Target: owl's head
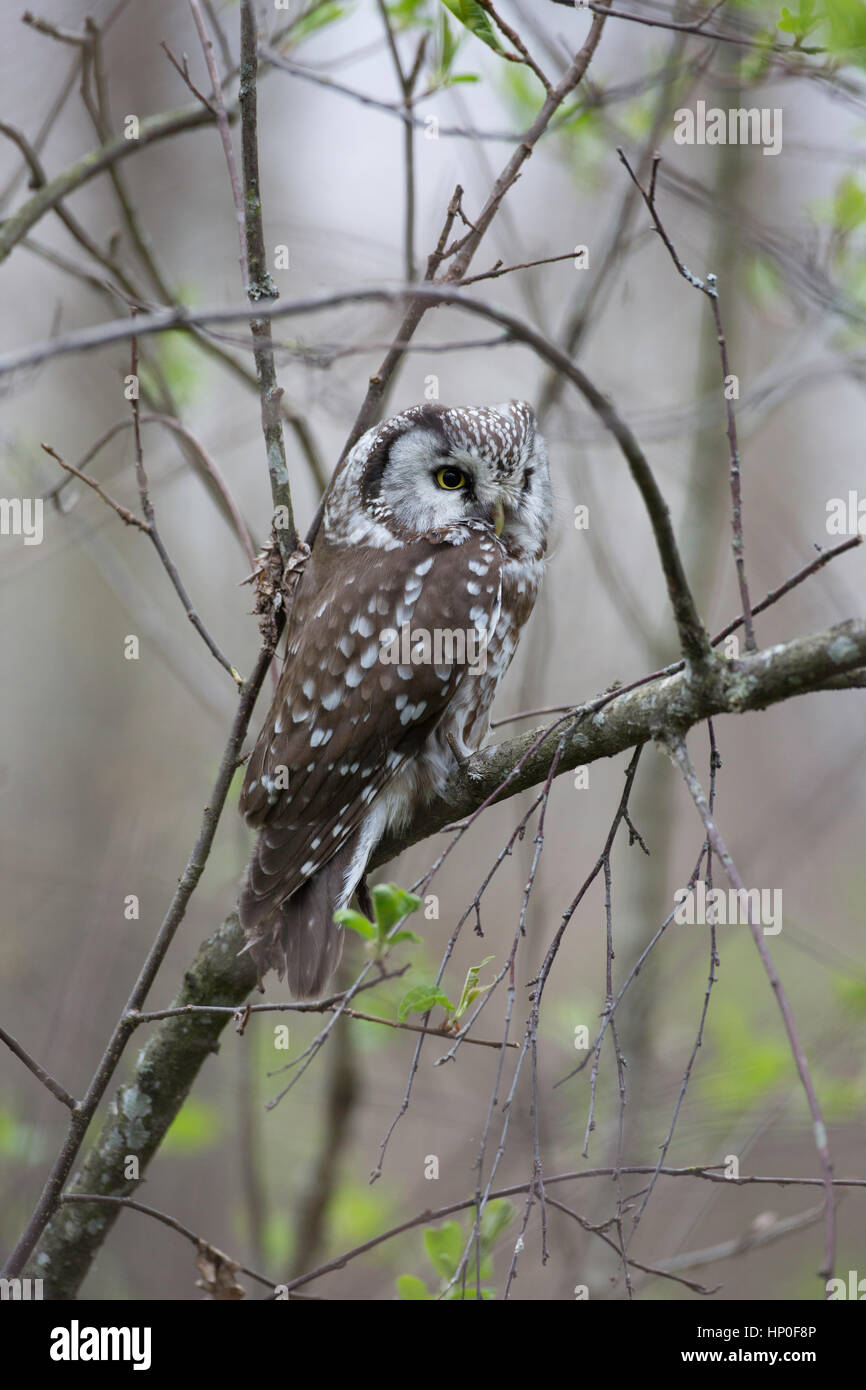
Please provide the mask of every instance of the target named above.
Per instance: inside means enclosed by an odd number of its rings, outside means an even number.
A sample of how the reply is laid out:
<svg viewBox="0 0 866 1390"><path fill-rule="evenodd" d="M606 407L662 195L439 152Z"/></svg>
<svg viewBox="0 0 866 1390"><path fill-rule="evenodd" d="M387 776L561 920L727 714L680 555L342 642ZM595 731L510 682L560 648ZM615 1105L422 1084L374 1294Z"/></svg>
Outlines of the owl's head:
<svg viewBox="0 0 866 1390"><path fill-rule="evenodd" d="M369 430L354 447L332 485L325 513L325 529L330 539L389 547L416 537L478 524L489 526L511 555L536 556L543 552L553 509L546 446L537 431L533 409L522 401L513 401L491 407L446 407L436 402L415 406Z"/></svg>

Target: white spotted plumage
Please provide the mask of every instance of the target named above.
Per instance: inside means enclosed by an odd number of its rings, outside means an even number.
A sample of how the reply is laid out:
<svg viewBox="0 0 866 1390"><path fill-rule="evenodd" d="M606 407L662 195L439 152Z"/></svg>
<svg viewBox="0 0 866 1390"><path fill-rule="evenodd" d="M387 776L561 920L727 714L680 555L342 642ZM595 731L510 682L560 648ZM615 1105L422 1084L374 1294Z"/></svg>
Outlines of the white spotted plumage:
<svg viewBox="0 0 866 1390"><path fill-rule="evenodd" d="M274 966L298 995L318 994L339 961L343 931L332 923L334 911L348 904L380 839L408 824L417 808L442 789L454 767L453 745L465 756L478 748L486 735L491 704L538 593L551 514L547 455L530 407L521 401L493 407L416 406L365 433L332 480L320 527L288 613L287 657L274 702L249 761L241 801L242 814L259 833L240 897L240 917L260 973Z"/></svg>

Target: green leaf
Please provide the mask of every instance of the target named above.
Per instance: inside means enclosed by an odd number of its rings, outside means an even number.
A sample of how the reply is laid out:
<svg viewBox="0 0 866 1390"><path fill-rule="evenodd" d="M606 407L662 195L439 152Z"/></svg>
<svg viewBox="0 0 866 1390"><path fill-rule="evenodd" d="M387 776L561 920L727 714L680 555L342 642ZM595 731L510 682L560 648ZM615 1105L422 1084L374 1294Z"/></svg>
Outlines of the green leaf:
<svg viewBox="0 0 866 1390"><path fill-rule="evenodd" d="M40 1161L47 1151L45 1137L40 1130L26 1122L19 1120L10 1108L2 1107L0 1111L0 1156L16 1161L32 1163Z"/></svg>
<svg viewBox="0 0 866 1390"><path fill-rule="evenodd" d="M529 126L538 114L540 102L544 95L538 79L534 73L523 65L508 63L499 68L499 86L511 109L515 122L525 126Z"/></svg>
<svg viewBox="0 0 866 1390"><path fill-rule="evenodd" d="M138 372L141 392L145 397L160 398L160 380L164 381L170 389L178 405L188 405L197 394L203 379L200 369L200 358L188 335L181 331L172 331L159 335L159 343L149 350L149 361L145 356L140 359Z"/></svg>
<svg viewBox="0 0 866 1390"><path fill-rule="evenodd" d="M504 50L497 37L488 15L475 0L441 0L450 12L464 27L481 40L492 50L501 55Z"/></svg>
<svg viewBox="0 0 866 1390"><path fill-rule="evenodd" d="M377 937L376 927L362 914L352 909L341 909L334 913L334 922L356 932L365 939L372 940Z"/></svg>
<svg viewBox="0 0 866 1390"><path fill-rule="evenodd" d="M866 66L866 8L861 0L826 0L827 46L831 53L844 61L855 63L862 67Z"/></svg>
<svg viewBox="0 0 866 1390"><path fill-rule="evenodd" d="M424 1228L424 1241L428 1257L439 1275L447 1279L452 1277L457 1268L463 1251L464 1237L459 1223L455 1221L444 1222L440 1227Z"/></svg>
<svg viewBox="0 0 866 1390"><path fill-rule="evenodd" d="M214 1105L194 1098L187 1100L167 1131L161 1151L189 1155L212 1147L221 1132L221 1113Z"/></svg>
<svg viewBox="0 0 866 1390"><path fill-rule="evenodd" d="M777 25L778 29L784 32L793 34L799 43L824 22L825 17L823 13L816 10L814 0L799 0L798 10L795 14L786 6L782 6L781 15Z"/></svg>
<svg viewBox="0 0 866 1390"><path fill-rule="evenodd" d="M757 83L765 74L772 60L772 47L776 40L775 29L761 29L756 30L752 38L751 48L747 50L739 65L740 80L745 84Z"/></svg>
<svg viewBox="0 0 866 1390"><path fill-rule="evenodd" d="M371 892L377 924L380 930L380 935L386 935L397 923L420 907L422 899L402 889L394 883L376 885Z"/></svg>
<svg viewBox="0 0 866 1390"><path fill-rule="evenodd" d="M832 980L834 992L842 1008L852 1016L861 1018L866 1017L866 982L836 973Z"/></svg>
<svg viewBox="0 0 866 1390"><path fill-rule="evenodd" d="M295 1247L295 1238L293 1224L286 1211L276 1210L267 1217L263 1232L263 1247L269 1263L278 1266L289 1264Z"/></svg>
<svg viewBox="0 0 866 1390"><path fill-rule="evenodd" d="M414 22L418 22L424 25L428 22L424 11L427 0L398 0L387 6L387 11L393 26L399 29L405 28Z"/></svg>
<svg viewBox="0 0 866 1390"><path fill-rule="evenodd" d="M854 231L866 221L866 191L855 174L847 174L839 180L834 198L834 224L840 230L847 233Z"/></svg>
<svg viewBox="0 0 866 1390"><path fill-rule="evenodd" d="M482 1248L486 1251L490 1250L515 1217L516 1209L511 1202L506 1199L495 1199L487 1203L481 1217L481 1236Z"/></svg>
<svg viewBox="0 0 866 1390"><path fill-rule="evenodd" d="M438 55L432 85L434 86L446 80L460 44L460 38L453 35L444 7L439 13L440 19L438 30Z"/></svg>
<svg viewBox="0 0 866 1390"><path fill-rule="evenodd" d="M366 1183L341 1185L328 1205L328 1219L331 1229L340 1233L340 1237L349 1245L359 1244L368 1240L377 1232L391 1224L393 1215L390 1202L379 1189L371 1189ZM377 1259L377 1255L373 1251L370 1258ZM388 1032L383 1029L377 1031Z"/></svg>
<svg viewBox="0 0 866 1390"><path fill-rule="evenodd" d="M459 1019L467 1010L475 999L490 989L493 983L483 986L478 986L478 980L481 970L495 958L491 954L478 965L471 967L467 973L459 1003L454 1013L454 1018Z"/></svg>
<svg viewBox="0 0 866 1390"><path fill-rule="evenodd" d="M347 13L342 5L335 3L326 3L313 9L312 8L292 25L291 31L287 38L294 44L298 43L313 33L340 19Z"/></svg>
<svg viewBox="0 0 866 1390"><path fill-rule="evenodd" d="M388 940L389 944L395 944L403 940L410 940L416 943L423 943L423 938L411 930L406 929L390 933Z"/></svg>
<svg viewBox="0 0 866 1390"><path fill-rule="evenodd" d="M405 1274L397 1277L395 1283L400 1299L406 1301L430 1301L432 1297L421 1279L411 1274Z"/></svg>
<svg viewBox="0 0 866 1390"><path fill-rule="evenodd" d="M743 272L745 282L751 296L760 308L766 308L774 304L778 305L784 296L784 286L774 263L769 256L757 255L746 260Z"/></svg>
<svg viewBox="0 0 866 1390"><path fill-rule="evenodd" d="M434 984L413 986L401 1000L398 1010L398 1021L403 1022L410 1013L426 1013L436 1005L440 1005L449 1011L453 1010L453 1005L446 995Z"/></svg>

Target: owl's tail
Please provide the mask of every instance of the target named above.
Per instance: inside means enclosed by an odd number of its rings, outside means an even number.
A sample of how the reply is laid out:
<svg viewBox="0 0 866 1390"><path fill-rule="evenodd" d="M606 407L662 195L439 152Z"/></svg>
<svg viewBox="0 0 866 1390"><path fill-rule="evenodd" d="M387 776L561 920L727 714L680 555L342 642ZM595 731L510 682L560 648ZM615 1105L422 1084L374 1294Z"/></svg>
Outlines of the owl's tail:
<svg viewBox="0 0 866 1390"><path fill-rule="evenodd" d="M357 861L357 844L353 838L287 899L277 904L255 893L255 854L245 877L239 902L240 921L248 939L247 947L255 963L260 978L270 969L275 969L280 979L286 978L293 996L299 998L320 997L338 966L342 954L344 930L333 922L333 914L349 901L360 877Z"/></svg>

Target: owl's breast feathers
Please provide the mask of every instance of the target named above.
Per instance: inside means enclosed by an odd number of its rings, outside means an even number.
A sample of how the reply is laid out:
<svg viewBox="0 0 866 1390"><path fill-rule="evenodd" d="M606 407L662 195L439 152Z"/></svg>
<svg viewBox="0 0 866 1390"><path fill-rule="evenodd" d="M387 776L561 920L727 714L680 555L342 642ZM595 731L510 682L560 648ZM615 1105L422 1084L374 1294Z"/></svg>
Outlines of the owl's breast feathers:
<svg viewBox="0 0 866 1390"><path fill-rule="evenodd" d="M503 575L509 590L514 587L513 565L488 529L467 531L459 545L425 536L389 549L366 545L335 545L320 534L298 588L289 619L285 665L272 706L249 762L241 796L241 814L260 831L241 899L241 921L249 933L326 864L375 817L373 804L379 793L413 762L446 714L457 715L457 741L474 748L483 738L494 690L516 644L517 628L531 608L535 591L509 594L508 614L502 613Z"/></svg>

